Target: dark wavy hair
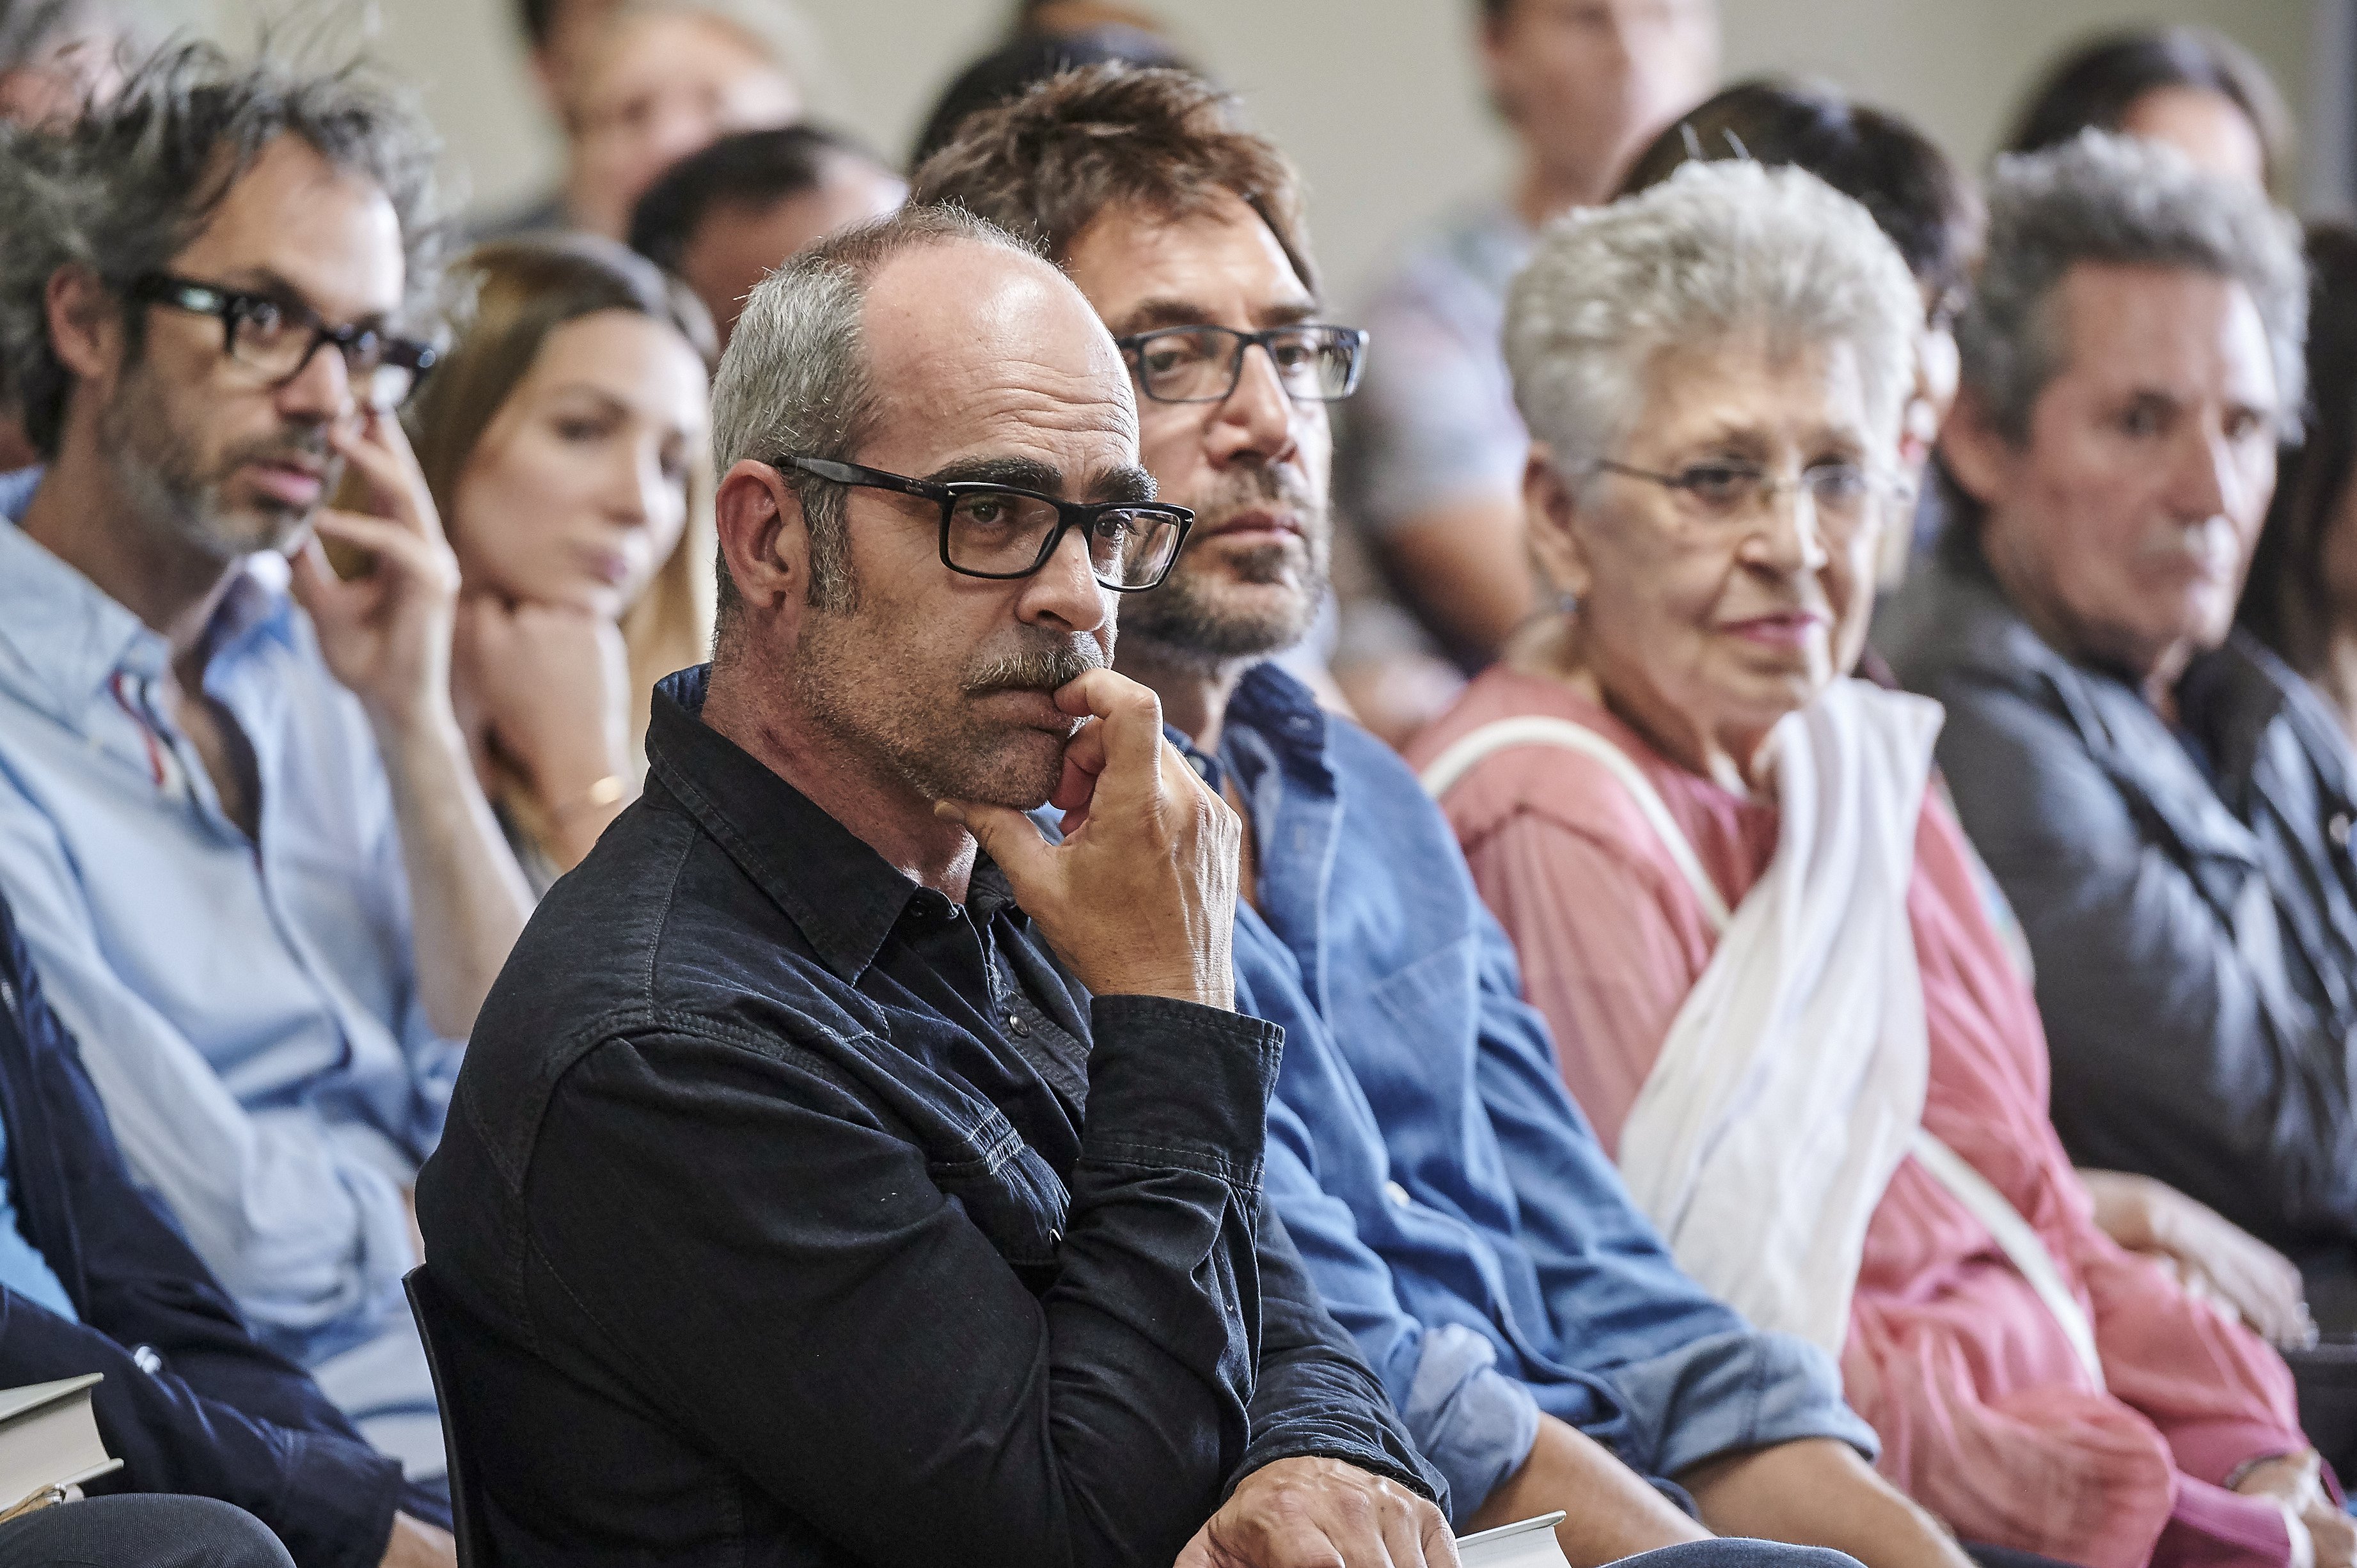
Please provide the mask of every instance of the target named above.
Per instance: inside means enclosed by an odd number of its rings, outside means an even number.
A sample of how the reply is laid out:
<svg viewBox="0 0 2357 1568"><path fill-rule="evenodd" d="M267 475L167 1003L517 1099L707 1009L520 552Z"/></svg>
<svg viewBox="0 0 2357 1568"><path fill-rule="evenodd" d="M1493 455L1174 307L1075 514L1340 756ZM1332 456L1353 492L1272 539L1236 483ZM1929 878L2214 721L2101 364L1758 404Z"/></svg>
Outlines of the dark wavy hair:
<svg viewBox="0 0 2357 1568"><path fill-rule="evenodd" d="M40 453L54 457L73 381L49 342L45 298L49 279L65 267L85 267L119 298L135 279L163 269L197 237L229 192L279 136L297 136L337 169L366 178L384 191L399 220L405 252L408 302L414 307L434 291L439 242L433 175L438 144L409 98L360 62L308 72L279 59L237 61L210 44L178 44L136 66L119 95L69 124L0 128L0 401L20 407L27 437ZM139 315L126 311L136 348Z"/></svg>
<svg viewBox="0 0 2357 1568"><path fill-rule="evenodd" d="M2320 676L2336 616L2324 564L2330 534L2357 467L2357 227L2319 223L2309 228L2304 247L2309 268L2309 317L2306 351L2310 401L2305 442L2286 446L2280 456L2277 485L2237 612L2242 623L2306 677Z"/></svg>
<svg viewBox="0 0 2357 1568"><path fill-rule="evenodd" d="M1620 194L1628 195L1661 183L1687 161L1737 157L1803 168L1866 207L1937 306L1960 309L1980 243L1986 213L1971 183L1930 137L1897 114L1855 102L1831 90L1778 79L1760 78L1736 83L1717 93L1660 134L1623 177Z"/></svg>
<svg viewBox="0 0 2357 1568"><path fill-rule="evenodd" d="M2215 91L2234 104L2250 123L2262 145L2265 182L2274 189L2290 161L2294 139L2292 118L2275 82L2254 56L2224 35L2202 27L2175 26L2104 33L2088 40L2061 58L2024 100L2004 149L2009 153L2029 153L2061 145L2089 128L2117 133L2135 102L2151 91L2176 86Z"/></svg>

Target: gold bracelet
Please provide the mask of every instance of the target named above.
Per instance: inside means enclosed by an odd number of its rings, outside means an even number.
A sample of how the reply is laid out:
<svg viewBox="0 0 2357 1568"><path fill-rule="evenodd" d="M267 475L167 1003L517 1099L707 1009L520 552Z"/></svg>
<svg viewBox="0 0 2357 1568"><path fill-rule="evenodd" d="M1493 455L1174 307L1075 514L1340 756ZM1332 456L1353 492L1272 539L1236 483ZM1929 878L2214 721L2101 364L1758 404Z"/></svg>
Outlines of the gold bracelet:
<svg viewBox="0 0 2357 1568"><path fill-rule="evenodd" d="M597 780L577 796L547 811L551 825L561 825L566 818L586 808L609 808L623 800L627 787L621 776L609 774Z"/></svg>

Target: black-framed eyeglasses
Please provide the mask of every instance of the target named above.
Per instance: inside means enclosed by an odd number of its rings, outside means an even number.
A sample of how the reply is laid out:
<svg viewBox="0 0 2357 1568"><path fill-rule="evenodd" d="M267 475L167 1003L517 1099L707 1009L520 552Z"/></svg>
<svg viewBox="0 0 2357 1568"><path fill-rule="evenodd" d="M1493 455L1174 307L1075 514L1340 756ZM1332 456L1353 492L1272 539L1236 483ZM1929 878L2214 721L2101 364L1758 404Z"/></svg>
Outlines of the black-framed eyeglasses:
<svg viewBox="0 0 2357 1568"><path fill-rule="evenodd" d="M1029 489L987 482L922 480L845 462L790 454L772 460L773 467L795 469L836 485L880 489L925 499L940 508L940 554L944 566L961 575L987 579L1015 579L1033 575L1048 564L1068 532L1078 529L1087 542L1092 573L1099 584L1121 593L1140 592L1158 586L1168 574L1195 517L1187 508L1154 502L1069 502Z"/></svg>
<svg viewBox="0 0 2357 1568"><path fill-rule="evenodd" d="M1673 473L1648 469L1601 458L1590 464L1591 469L1658 485L1674 493L1692 515L1716 525L1749 525L1771 510L1776 497L1788 490L1808 501L1814 520L1832 528L1849 529L1866 520L1877 499L1908 498L1912 490L1904 481L1853 463L1829 462L1813 465L1793 475L1776 475L1757 465L1729 460L1708 460L1693 463Z"/></svg>
<svg viewBox="0 0 2357 1568"><path fill-rule="evenodd" d="M225 351L231 360L254 371L273 386L283 386L303 372L322 346L332 346L343 358L351 384L362 403L389 411L405 401L438 357L434 346L364 325L328 326L308 306L270 295L159 273L135 280L127 292L131 299L213 317L221 322Z"/></svg>
<svg viewBox="0 0 2357 1568"><path fill-rule="evenodd" d="M1168 328L1116 338L1116 344L1130 363L1140 390L1151 400L1170 403L1220 403L1231 396L1240 381L1246 350L1256 344L1267 354L1286 393L1297 401L1334 402L1347 398L1357 389L1369 335L1363 329L1307 323L1248 333L1209 325Z"/></svg>

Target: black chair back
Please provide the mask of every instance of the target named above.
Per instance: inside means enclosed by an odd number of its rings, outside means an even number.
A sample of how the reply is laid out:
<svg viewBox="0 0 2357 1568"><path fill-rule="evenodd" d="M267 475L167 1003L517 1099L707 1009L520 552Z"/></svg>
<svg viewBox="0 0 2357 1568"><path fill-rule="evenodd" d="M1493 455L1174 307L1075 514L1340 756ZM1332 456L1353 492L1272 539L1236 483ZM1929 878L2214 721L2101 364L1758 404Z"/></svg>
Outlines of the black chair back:
<svg viewBox="0 0 2357 1568"><path fill-rule="evenodd" d="M404 1276L404 1289L419 1329L438 1404L445 1444L457 1568L494 1568L493 1550L483 1533L485 1514L478 1477L468 1463L463 1411L447 1342L454 1308L423 1264Z"/></svg>

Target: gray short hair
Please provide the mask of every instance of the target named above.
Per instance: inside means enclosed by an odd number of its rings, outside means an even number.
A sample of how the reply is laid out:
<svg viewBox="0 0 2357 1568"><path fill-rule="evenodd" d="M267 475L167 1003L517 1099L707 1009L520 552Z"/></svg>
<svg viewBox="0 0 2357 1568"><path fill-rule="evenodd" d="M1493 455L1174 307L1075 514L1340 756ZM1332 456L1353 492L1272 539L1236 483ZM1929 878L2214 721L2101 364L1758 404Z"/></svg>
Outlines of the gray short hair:
<svg viewBox="0 0 2357 1568"><path fill-rule="evenodd" d="M1575 211L1551 224L1510 292L1503 340L1524 422L1566 470L1610 456L1641 415L1648 368L1663 352L1709 346L1735 333L1760 329L1777 349L1851 346L1858 357L1870 417L1894 433L1911 381L1925 306L1904 262L1864 207L1801 168L1736 160L1689 163L1667 181L1608 206Z"/></svg>
<svg viewBox="0 0 2357 1568"><path fill-rule="evenodd" d="M363 177L383 191L397 215L405 248L407 306L413 309L434 292L440 236L434 224L436 140L409 99L357 65L307 74L277 59L241 64L208 44L177 45L137 68L118 96L64 125L0 128L0 393L21 409L27 437L41 453L54 457L73 381L49 343L45 291L51 275L70 265L87 267L118 297L140 276L161 270L200 232L229 191L280 135L296 135L339 170Z"/></svg>
<svg viewBox="0 0 2357 1568"><path fill-rule="evenodd" d="M712 392L716 459L723 471L746 458L767 463L788 452L841 461L854 460L878 412L866 354L864 315L868 282L888 261L907 251L961 242L989 245L1039 260L1039 250L959 207L913 207L836 233L790 258L752 290L720 363ZM782 476L802 503L812 541L812 603L845 608L856 596L842 540L842 489L790 468ZM735 622L739 600L724 556L717 565L718 630L725 637Z"/></svg>
<svg viewBox="0 0 2357 1568"><path fill-rule="evenodd" d="M2242 283L2254 302L2269 338L2286 435L2296 432L2304 403L2307 283L2298 224L2254 188L2202 173L2173 148L2093 129L2052 148L1999 158L1988 184L1988 242L1975 295L1957 325L1963 383L1980 402L1993 428L2014 443L2025 440L2038 397L2063 366L2062 331L2049 305L2072 268L2086 263L2192 270Z"/></svg>

